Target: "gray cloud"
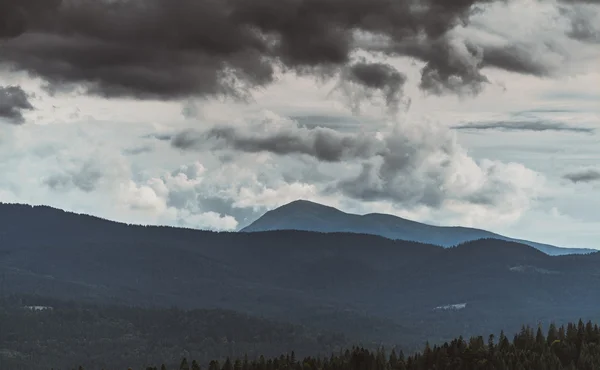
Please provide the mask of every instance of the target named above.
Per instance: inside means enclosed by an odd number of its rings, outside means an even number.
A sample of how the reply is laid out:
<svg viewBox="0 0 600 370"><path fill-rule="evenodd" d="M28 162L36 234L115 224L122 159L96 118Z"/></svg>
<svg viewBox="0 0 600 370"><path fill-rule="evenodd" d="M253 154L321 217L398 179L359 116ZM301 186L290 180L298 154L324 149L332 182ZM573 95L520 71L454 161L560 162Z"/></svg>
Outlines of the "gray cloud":
<svg viewBox="0 0 600 370"><path fill-rule="evenodd" d="M483 55L481 48L474 45L460 43L455 40L447 40L443 39L433 44L426 52L429 56L426 64L422 71L420 86L423 90L439 95L447 93L478 94L489 81L487 77L480 72Z"/></svg>
<svg viewBox="0 0 600 370"><path fill-rule="evenodd" d="M446 193L443 185L449 178L454 152L458 149L451 139L445 135L429 137L426 142L407 137L400 132L396 132L386 137L384 142L385 150L379 152L378 156L362 163L362 168L356 176L341 180L328 190L333 193L339 191L352 198L367 201L390 201L409 207L420 205L436 208L440 207L443 200L453 196L450 192ZM433 167L427 161L437 156L442 160Z"/></svg>
<svg viewBox="0 0 600 370"><path fill-rule="evenodd" d="M574 113L581 112L580 110L572 109L547 108L539 108L535 109L532 109L514 112L510 115L517 116L532 116L540 113L544 114L567 113Z"/></svg>
<svg viewBox="0 0 600 370"><path fill-rule="evenodd" d="M279 156L305 155L317 162L307 162L306 166L330 165L343 162L344 169L340 174L323 177L319 180L310 179L311 183L324 181L323 194L342 194L352 199L364 201L386 201L409 208L421 205L439 209L445 200L452 199L474 205L484 204L503 207L507 198L516 197L526 204L528 196L521 196L522 186L515 181L531 181L530 173L520 165L507 165L488 163L484 169L467 157L450 132L427 126L399 127L381 137L371 133L357 133L349 134L322 128L307 129L290 124L265 127L218 127L204 131L184 131L172 140L172 146L185 150L210 151L219 150L248 153L266 152ZM517 179L513 172L524 176Z"/></svg>
<svg viewBox="0 0 600 370"><path fill-rule="evenodd" d="M0 4L0 38L5 38L16 37L27 31L30 26L35 23L40 21L58 8L60 4L61 0L50 0L46 1L38 0L3 0Z"/></svg>
<svg viewBox="0 0 600 370"><path fill-rule="evenodd" d="M591 182L600 181L600 171L593 169L587 169L579 171L566 174L562 177L574 183L585 182L583 183Z"/></svg>
<svg viewBox="0 0 600 370"><path fill-rule="evenodd" d="M551 75L555 67L549 65L545 59L538 56L533 53L530 45L520 44L514 45L496 46L488 46L484 47L482 66L489 67L494 67L517 73L526 74L542 77Z"/></svg>
<svg viewBox="0 0 600 370"><path fill-rule="evenodd" d="M360 127L363 122L352 116L348 117L344 116L324 115L291 115L289 118L297 122L300 127L310 128L321 127L331 128L340 131L354 130Z"/></svg>
<svg viewBox="0 0 600 370"><path fill-rule="evenodd" d="M540 97L547 100L560 100L583 101L587 101L596 102L600 100L600 93L589 93L573 91L556 91L558 92L543 93Z"/></svg>
<svg viewBox="0 0 600 370"><path fill-rule="evenodd" d="M156 134L157 133L153 134L144 135L143 138L150 139L154 139L160 141L171 141L174 136L174 134L166 134L168 133Z"/></svg>
<svg viewBox="0 0 600 370"><path fill-rule="evenodd" d="M421 88L435 94L452 92L478 93L488 81L479 69L491 60L504 60L497 66L515 69L523 56L504 54L485 59L485 50L476 45L466 44L448 33L458 25L467 23L470 15L478 6L500 0L402 0L397 1L379 0L147 0L114 1L98 0L4 0L0 6L0 35L2 51L0 62L44 79L52 92L79 85L88 93L108 97L131 96L141 98L179 99L191 96L223 95L246 99L253 88L271 84L276 68L303 73L349 70L354 81L370 89L381 89L390 101L394 100L403 82L402 74L385 65L352 65L350 54L358 48L371 49L356 44L356 32L381 36L391 41L387 53L417 57L426 63L422 73ZM532 69L522 66L521 70L529 74Z"/></svg>
<svg viewBox="0 0 600 370"><path fill-rule="evenodd" d="M337 88L341 90L347 97L350 101L353 111L358 112L360 108L361 101L365 99L371 99L374 93L382 93L386 106L393 112L397 112L402 102L404 84L407 79L405 75L396 70L393 66L383 63L369 63L364 60L361 60L349 66L342 74L341 80L338 84Z"/></svg>
<svg viewBox="0 0 600 370"><path fill-rule="evenodd" d="M67 191L75 188L88 193L94 191L104 175L103 171L99 168L98 164L92 161L87 161L74 171L68 171L64 173L51 175L44 180L45 185L56 191Z"/></svg>
<svg viewBox="0 0 600 370"><path fill-rule="evenodd" d="M199 108L194 101L189 100L185 102L184 102L182 106L181 114L187 119L190 119L199 118L200 114L200 110Z"/></svg>
<svg viewBox="0 0 600 370"><path fill-rule="evenodd" d="M189 129L181 132L169 138L172 147L184 150L197 149L201 147L206 139L206 135L203 135L201 132L194 130Z"/></svg>
<svg viewBox="0 0 600 370"><path fill-rule="evenodd" d="M386 45L377 44L371 49L395 56L410 56L426 62L421 71L421 80L419 85L422 90L435 95L444 95L450 93L464 95L474 95L479 93L489 81L487 77L481 73L483 57L483 48L454 35L448 33L424 43L421 36L416 35L398 40L393 40Z"/></svg>
<svg viewBox="0 0 600 370"><path fill-rule="evenodd" d="M577 5L579 6L564 7L560 9L562 14L568 18L571 26L568 36L579 41L591 43L600 43L600 26L598 23L598 19L600 16L600 10L592 4L600 4L600 2L589 1L587 4Z"/></svg>
<svg viewBox="0 0 600 370"><path fill-rule="evenodd" d="M181 149L206 149L208 144L211 149L232 148L239 151L254 153L261 152L269 152L280 155L297 154L305 154L325 162L338 162L346 159L369 158L376 155L378 151L385 149L376 140L370 137L363 137L341 133L327 128L316 128L312 129L292 128L275 132L271 134L255 134L242 132L233 127L216 127L205 132L191 131L184 131L175 136L172 141L172 146Z"/></svg>
<svg viewBox="0 0 600 370"><path fill-rule="evenodd" d="M18 124L24 123L23 110L33 110L34 108L30 102L28 94L18 86L12 86L4 87L0 86L0 119L4 119L11 123Z"/></svg>
<svg viewBox="0 0 600 370"><path fill-rule="evenodd" d="M571 126L561 122L543 121L539 120L537 121L503 121L479 123L472 123L454 126L453 128L459 130L495 130L518 131L562 131L584 133L591 133L595 131L593 128Z"/></svg>
<svg viewBox="0 0 600 370"><path fill-rule="evenodd" d="M402 87L406 80L406 76L398 72L390 65L382 63L369 63L362 61L352 65L349 70L348 79L352 81L358 82L369 88L388 91L392 98L402 89Z"/></svg>
<svg viewBox="0 0 600 370"><path fill-rule="evenodd" d="M140 146L133 147L131 148L127 148L122 150L122 153L126 155L139 155L141 154L153 152L155 150L154 146L150 145L142 145Z"/></svg>

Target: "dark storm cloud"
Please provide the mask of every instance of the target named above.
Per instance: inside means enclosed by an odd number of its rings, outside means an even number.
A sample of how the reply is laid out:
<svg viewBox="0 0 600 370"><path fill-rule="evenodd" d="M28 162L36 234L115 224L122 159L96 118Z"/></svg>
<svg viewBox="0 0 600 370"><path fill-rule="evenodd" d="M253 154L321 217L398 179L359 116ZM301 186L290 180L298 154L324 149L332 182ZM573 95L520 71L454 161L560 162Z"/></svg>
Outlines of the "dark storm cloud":
<svg viewBox="0 0 600 370"><path fill-rule="evenodd" d="M232 149L249 153L268 152L280 155L299 154L305 154L325 162L338 162L346 159L367 158L377 155L377 151L384 148L371 138L343 134L327 128L318 128L310 129L295 128L287 130L280 130L272 134L258 134L246 133L233 127L216 127L205 132L191 131L185 131L175 136L172 141L172 146L183 150L196 149L206 149L208 144L210 149Z"/></svg>
<svg viewBox="0 0 600 370"><path fill-rule="evenodd" d="M591 182L600 181L600 171L593 169L586 169L588 170L583 170L566 174L562 177L575 183L584 182Z"/></svg>
<svg viewBox="0 0 600 370"><path fill-rule="evenodd" d="M560 0L561 3L568 4L593 4L600 5L600 0Z"/></svg>
<svg viewBox="0 0 600 370"><path fill-rule="evenodd" d="M0 3L0 38L7 38L16 37L22 34L49 15L54 13L60 5L61 0L3 0Z"/></svg>
<svg viewBox="0 0 600 370"><path fill-rule="evenodd" d="M11 123L18 124L24 123L23 110L33 110L34 108L30 102L28 94L18 86L10 86L4 87L0 86L0 120L6 120Z"/></svg>
<svg viewBox="0 0 600 370"><path fill-rule="evenodd" d="M406 76L402 73L398 71L391 65L383 63L371 63L361 60L349 66L342 74L340 82L337 87L338 90L342 91L350 101L351 106L354 111L358 111L360 104L363 99L371 99L376 92L382 94L386 105L391 111L397 112L402 102L404 84L406 83Z"/></svg>
<svg viewBox="0 0 600 370"><path fill-rule="evenodd" d="M391 42L383 45L377 44L371 50L383 52L389 55L414 57L425 62L425 66L421 70L420 88L428 93L436 95L452 94L471 95L478 94L489 82L488 78L481 73L483 54L483 48L451 35L445 34L433 39L424 40L422 36L415 35Z"/></svg>
<svg viewBox="0 0 600 370"><path fill-rule="evenodd" d="M498 122L473 123L455 126L452 128L459 130L495 130L518 131L563 131L585 133L590 133L594 132L594 128L571 126L561 122L543 121L500 121Z"/></svg>
<svg viewBox="0 0 600 370"><path fill-rule="evenodd" d="M381 63L372 63L360 62L351 66L347 78L352 81L363 85L367 88L384 91L387 98L390 101L397 99L397 95L400 94L403 86L406 81L406 76L398 71L393 67L387 64Z"/></svg>
<svg viewBox="0 0 600 370"><path fill-rule="evenodd" d="M454 92L478 93L488 80L480 73L482 50L472 45L462 45L447 33L457 25L466 23L470 14L477 6L494 0L252 0L119 0L4 0L0 6L0 61L18 70L24 70L47 81L49 90L58 91L72 85L81 86L89 93L108 97L129 96L141 98L179 99L190 96L225 95L245 99L252 88L268 85L273 82L275 67L305 73L319 73L349 69L354 81L372 89L380 89L393 101L405 79L402 74L385 65L353 64L350 55L357 47L355 36L357 32L386 37L392 45L386 53L413 56L427 63L422 74L421 88L435 94Z"/></svg>
<svg viewBox="0 0 600 370"><path fill-rule="evenodd" d="M548 66L545 60L531 53L530 46L522 44L517 45L495 46L487 46L484 48L482 65L488 67L494 67L513 72L541 77L550 75L553 69L551 66Z"/></svg>
<svg viewBox="0 0 600 370"><path fill-rule="evenodd" d="M466 45L467 57L461 56L451 43L442 42L437 45L439 48L436 52L430 53L431 57L423 69L420 86L424 90L437 95L442 95L448 93L470 94L475 95L481 92L485 85L489 83L489 79L480 72L480 64L481 52Z"/></svg>

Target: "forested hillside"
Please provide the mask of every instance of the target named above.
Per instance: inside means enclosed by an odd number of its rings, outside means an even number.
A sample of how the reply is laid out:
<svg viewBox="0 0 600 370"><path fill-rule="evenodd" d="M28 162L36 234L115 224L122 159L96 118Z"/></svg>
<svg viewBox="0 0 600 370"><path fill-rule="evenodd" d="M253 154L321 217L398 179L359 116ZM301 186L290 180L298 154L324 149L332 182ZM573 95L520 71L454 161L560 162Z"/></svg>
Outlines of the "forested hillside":
<svg viewBox="0 0 600 370"><path fill-rule="evenodd" d="M299 231L282 231L259 233L219 233L163 227L130 226L44 207L5 205L0 207L0 277L3 294L31 294L94 304L128 305L148 308L225 309L311 327L316 330L342 333L353 339L369 341L423 343L426 339L436 343L460 335L516 330L523 323L563 323L581 318L588 320L599 319L600 293L600 255L550 256L523 244L490 239L471 242L447 249L432 245L388 239L371 235L340 233L325 234Z"/></svg>

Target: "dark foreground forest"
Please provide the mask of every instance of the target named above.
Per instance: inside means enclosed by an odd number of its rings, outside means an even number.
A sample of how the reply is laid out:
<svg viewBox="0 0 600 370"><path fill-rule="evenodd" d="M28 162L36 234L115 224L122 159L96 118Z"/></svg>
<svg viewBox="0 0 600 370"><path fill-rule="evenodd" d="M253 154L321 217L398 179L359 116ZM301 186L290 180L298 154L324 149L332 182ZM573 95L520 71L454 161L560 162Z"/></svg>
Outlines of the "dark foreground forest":
<svg viewBox="0 0 600 370"><path fill-rule="evenodd" d="M459 338L439 346L430 346L426 344L422 351L409 356L392 351L388 356L383 348L373 351L357 347L339 354L334 354L327 358L308 357L297 362L294 355L286 355L266 360L262 357L257 360L250 361L246 358L233 361L228 359L222 364L216 361L209 363L209 370L275 370L282 369L305 370L435 370L536 370L587 369L592 370L600 368L600 331L597 325L581 322L569 325L558 328L551 324L546 335L539 326L536 330L526 326L511 340L502 332L496 340L492 334L486 340L480 336L467 339ZM195 361L189 362L184 358L178 369L199 369L200 365Z"/></svg>
<svg viewBox="0 0 600 370"><path fill-rule="evenodd" d="M193 358L207 364L214 359L222 359L248 354L252 359L261 355L272 356L294 349L301 355L327 354L347 347L350 342L343 335L319 331L302 326L279 322L221 309L202 309L185 311L178 309L150 309L122 306L103 306L29 297L14 296L0 300L0 370L30 370L69 369L75 364L81 364L86 369L125 369L129 366L143 367L163 362L171 366L179 363L183 357Z"/></svg>
<svg viewBox="0 0 600 370"><path fill-rule="evenodd" d="M248 356L233 360L228 358L221 362L214 360L207 365L184 358L178 366L172 367L163 364L159 367L146 367L147 370L169 369L190 370L198 370L205 366L210 370L403 370L543 370L576 369L595 370L600 368L600 329L589 321L586 325L581 320L576 324L570 323L559 328L551 324L546 334L539 326L536 331L530 327L524 327L511 340L502 332L497 339L491 334L486 340L481 335L466 340L461 337L439 346L426 344L422 351L408 356L394 350L388 355L382 347L374 351L360 347L333 354L328 357L307 357L301 360L297 360L294 352L267 359L263 356L250 360Z"/></svg>
<svg viewBox="0 0 600 370"><path fill-rule="evenodd" d="M449 341L416 346L408 341L399 343L363 342L339 334L322 332L308 327L282 323L225 310L148 309L131 307L85 305L35 297L13 297L0 300L0 370L132 369L205 370L355 370L507 369L539 370L570 369L600 369L600 330L597 325L581 321L558 327L551 323L547 329L524 327L516 334L502 332L495 336L458 337Z"/></svg>

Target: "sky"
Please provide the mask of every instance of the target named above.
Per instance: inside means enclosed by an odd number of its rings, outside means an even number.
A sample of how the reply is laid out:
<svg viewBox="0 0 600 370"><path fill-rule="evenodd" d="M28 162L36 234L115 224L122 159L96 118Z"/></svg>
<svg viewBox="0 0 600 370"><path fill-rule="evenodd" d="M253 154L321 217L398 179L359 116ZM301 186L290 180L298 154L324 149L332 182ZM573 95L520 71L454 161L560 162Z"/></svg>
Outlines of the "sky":
<svg viewBox="0 0 600 370"><path fill-rule="evenodd" d="M268 210L298 199L312 200L354 213L382 212L437 225L460 225L486 229L508 236L568 247L600 248L600 50L600 1L591 0L480 0L254 0L4 0L0 5L0 202L41 204L129 223L167 225L216 230L240 230Z"/></svg>

